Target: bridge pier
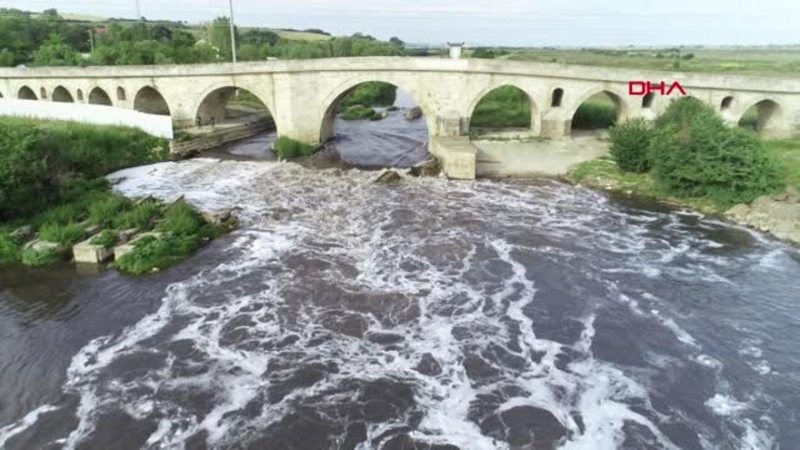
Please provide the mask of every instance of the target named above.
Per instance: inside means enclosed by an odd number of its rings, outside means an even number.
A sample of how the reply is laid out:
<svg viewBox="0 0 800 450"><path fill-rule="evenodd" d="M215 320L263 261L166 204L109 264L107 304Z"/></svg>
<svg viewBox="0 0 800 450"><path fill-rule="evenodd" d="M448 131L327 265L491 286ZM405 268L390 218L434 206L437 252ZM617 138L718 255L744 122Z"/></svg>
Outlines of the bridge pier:
<svg viewBox="0 0 800 450"><path fill-rule="evenodd" d="M544 114L541 120L541 137L549 139L558 139L571 135L571 118L564 118L560 111L552 110L545 114Z"/></svg>

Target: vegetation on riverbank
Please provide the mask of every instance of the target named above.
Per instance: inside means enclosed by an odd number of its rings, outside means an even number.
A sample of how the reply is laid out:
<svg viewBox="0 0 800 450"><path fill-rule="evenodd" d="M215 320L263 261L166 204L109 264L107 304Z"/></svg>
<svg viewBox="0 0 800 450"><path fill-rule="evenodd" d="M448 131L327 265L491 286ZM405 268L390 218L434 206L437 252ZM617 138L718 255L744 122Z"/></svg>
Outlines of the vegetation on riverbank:
<svg viewBox="0 0 800 450"><path fill-rule="evenodd" d="M610 97L604 93L598 93L588 99L579 106L572 119L572 127L576 129L589 130L611 128L616 122L617 116L617 107Z"/></svg>
<svg viewBox="0 0 800 450"><path fill-rule="evenodd" d="M705 212L722 213L736 204L750 202L762 195L776 194L787 186L800 187L800 141L787 140L763 142L755 133L739 128L729 128L712 109L691 97L676 101L651 125L643 121L628 121L612 130L611 158L582 163L570 172L569 178L585 184L659 198L693 207Z"/></svg>
<svg viewBox="0 0 800 450"><path fill-rule="evenodd" d="M227 222L212 226L196 222L199 215L184 203L166 206L155 200L134 201L113 193L103 176L122 168L161 161L167 158L169 150L166 141L152 137L138 130L118 127L102 127L63 122L46 122L17 119L0 119L0 262L20 262L26 265L41 266L65 260L72 246L88 238L93 245L109 248L136 234L156 228L164 235L164 242L157 245L170 248L171 257L150 258L135 246L133 256L118 266L124 271L138 273L161 268L191 253L205 240L229 226Z"/></svg>
<svg viewBox="0 0 800 450"><path fill-rule="evenodd" d="M341 114L341 118L348 121L359 120L370 120L374 121L383 119L383 114L370 107L359 105L355 105L346 108Z"/></svg>
<svg viewBox="0 0 800 450"><path fill-rule="evenodd" d="M308 156L314 153L316 149L315 146L301 142L285 136L281 136L273 143L273 149L280 159L289 159L297 157Z"/></svg>

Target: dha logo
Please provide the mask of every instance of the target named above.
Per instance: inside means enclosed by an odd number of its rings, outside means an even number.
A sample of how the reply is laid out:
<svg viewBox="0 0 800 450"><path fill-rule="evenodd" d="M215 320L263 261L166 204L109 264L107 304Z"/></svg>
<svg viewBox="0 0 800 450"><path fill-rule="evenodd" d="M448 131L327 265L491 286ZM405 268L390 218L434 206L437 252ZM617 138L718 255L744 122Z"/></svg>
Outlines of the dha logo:
<svg viewBox="0 0 800 450"><path fill-rule="evenodd" d="M674 81L671 85L667 86L665 81L655 84L649 81L640 81L629 81L628 87L629 95L634 96L643 96L648 95L654 92L658 92L662 96L669 96L677 89L681 95L686 96L687 92L684 88L678 81Z"/></svg>

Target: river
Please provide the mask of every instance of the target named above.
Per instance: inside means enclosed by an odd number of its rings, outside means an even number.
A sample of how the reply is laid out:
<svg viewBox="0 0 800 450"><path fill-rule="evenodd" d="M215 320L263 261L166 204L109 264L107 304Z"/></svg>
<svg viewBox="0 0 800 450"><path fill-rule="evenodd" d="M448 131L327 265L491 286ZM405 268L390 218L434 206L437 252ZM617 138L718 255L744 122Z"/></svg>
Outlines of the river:
<svg viewBox="0 0 800 450"><path fill-rule="evenodd" d="M141 277L126 277L112 270L93 273L69 265L48 269L0 268L0 448L169 448L366 449L681 448L792 449L800 442L800 254L796 249L749 230L649 203L613 196L551 180L513 181L450 181L438 178L408 178L396 185L373 184L376 173L353 169L312 170L293 164L208 157L131 169L116 174L118 191L131 195L153 195L169 200L180 196L208 211L233 208L242 223L238 231L215 241L172 270ZM391 151L396 140L372 151Z"/></svg>

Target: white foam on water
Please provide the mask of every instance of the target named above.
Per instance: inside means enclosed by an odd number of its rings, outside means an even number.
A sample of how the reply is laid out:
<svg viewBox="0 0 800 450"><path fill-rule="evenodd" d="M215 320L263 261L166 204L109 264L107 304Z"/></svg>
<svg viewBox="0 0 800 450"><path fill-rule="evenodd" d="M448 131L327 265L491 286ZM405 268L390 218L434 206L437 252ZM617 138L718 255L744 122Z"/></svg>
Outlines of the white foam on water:
<svg viewBox="0 0 800 450"><path fill-rule="evenodd" d="M741 402L722 394L718 393L704 403L705 405L711 409L715 414L722 416L731 416L736 415L745 410L749 405L745 402Z"/></svg>
<svg viewBox="0 0 800 450"><path fill-rule="evenodd" d="M0 448L4 448L6 442L13 437L24 431L34 424L42 414L59 409L58 407L51 405L42 405L31 411L18 421L0 429Z"/></svg>
<svg viewBox="0 0 800 450"><path fill-rule="evenodd" d="M66 439L65 446L72 449L93 432L99 415L121 405L134 418L158 417L156 430L146 442L153 447L179 447L189 437L203 431L210 447L232 446L277 424L298 405L314 401L321 412L330 403L353 401L335 390L350 381L369 382L388 379L413 386L413 401L422 418L410 437L434 444L450 443L468 449L508 448L508 444L484 433L468 415L477 400L513 386L515 394L503 396L492 413L500 414L521 406L548 410L566 431L563 449L617 448L625 438L624 426L631 421L647 429L664 448L675 448L653 420L663 418L650 403L647 374L595 358L592 352L598 311L607 306L603 295L587 295L577 307L582 331L577 342L567 345L537 335L537 323L528 309L537 302L538 273L530 273L518 255L528 255L580 273L598 287L614 286L601 274L620 273L691 280L723 278L696 248L705 245L698 237L675 243L651 237L651 225L666 218L675 228L678 220L666 213L648 213L632 216L611 207L603 195L565 185L523 186L490 182L450 183L440 179L406 180L401 189L371 184L375 174L355 171L309 171L292 164L197 159L131 169L111 175L117 191L135 197L154 196L169 202L182 196L205 212L236 208L243 228L232 236L226 261L169 287L158 310L122 332L93 340L72 359L65 390L79 394L78 426ZM314 282L364 297L390 295L419 309L414 318L384 317L369 311L347 311L364 323L368 333L392 333L403 337L401 343L390 347L326 329L321 322L326 313L349 306L319 304L285 294ZM298 353L292 367L310 363L335 363L338 368L311 385L292 390L273 403L263 399L271 362L285 362L271 344L289 335L300 338L285 351ZM170 355L162 365L124 382L121 376L103 377L115 361L144 352L160 352L174 341L191 341L207 367L195 375L174 376L171 369L182 361ZM645 293L641 301L610 288L612 300L628 304L633 314L655 318L684 344L694 347L696 360L707 367L723 367L713 356L699 354L700 344L670 315L667 302ZM153 391L198 389L213 393L213 405L202 418L182 408L178 401L140 394L144 387ZM223 344L226 326L254 306L249 322L243 327L254 347ZM405 423L401 414L387 421L367 424L367 439L360 448L377 447L378 437ZM719 393L706 406L740 422L738 404ZM600 260L585 269L580 250L600 251L620 257L612 265ZM442 373L425 375L415 369L422 355L430 354L441 366ZM464 360L473 355L494 375L472 378ZM765 434L754 424L743 441L762 442ZM249 418L240 412L253 401L261 402L263 410ZM494 349L518 362L511 365L484 355ZM485 230L496 220L508 228L504 237ZM323 332L334 336L313 346L301 346ZM655 367L674 363L664 355L652 354ZM302 265L293 269L284 258L299 257ZM161 332L168 336L164 342L146 343ZM410 204L407 195L433 200ZM571 249L559 248L553 241L569 242ZM317 261L326 262L317 269L303 267ZM396 220L394 212L411 218ZM599 216L608 222L598 227Z"/></svg>

